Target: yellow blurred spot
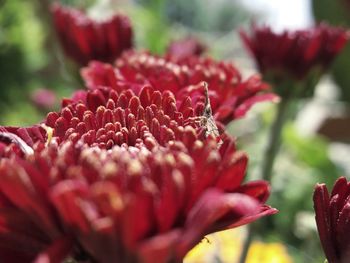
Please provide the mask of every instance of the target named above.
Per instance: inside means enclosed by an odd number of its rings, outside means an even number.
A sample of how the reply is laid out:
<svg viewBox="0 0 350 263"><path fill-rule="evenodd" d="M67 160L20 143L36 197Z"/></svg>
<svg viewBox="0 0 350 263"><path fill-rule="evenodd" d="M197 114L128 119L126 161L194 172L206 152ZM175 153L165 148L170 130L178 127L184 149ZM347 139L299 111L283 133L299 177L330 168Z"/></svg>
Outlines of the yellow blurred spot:
<svg viewBox="0 0 350 263"><path fill-rule="evenodd" d="M249 250L248 255L248 262L246 263L261 263L266 262L273 263L291 263L293 262L290 256L288 255L286 247L283 244L279 243L270 243L254 242Z"/></svg>
<svg viewBox="0 0 350 263"><path fill-rule="evenodd" d="M204 239L194 248L188 253L183 263L208 263L217 262L218 257L223 263L231 263L236 262L240 252L241 248L241 241L240 237L242 236L241 229L234 229L216 233L209 235Z"/></svg>
<svg viewBox="0 0 350 263"><path fill-rule="evenodd" d="M53 128L50 127L44 124L40 125L44 128L47 134L46 146L50 144L53 136Z"/></svg>
<svg viewBox="0 0 350 263"><path fill-rule="evenodd" d="M234 263L238 262L242 247L242 239L244 236L243 228L236 229L219 232L208 236L204 239L194 248L188 253L183 263L210 263L215 262L230 263ZM266 243L255 241L252 244L249 250L246 263L293 263L292 259L288 254L286 247L280 243Z"/></svg>

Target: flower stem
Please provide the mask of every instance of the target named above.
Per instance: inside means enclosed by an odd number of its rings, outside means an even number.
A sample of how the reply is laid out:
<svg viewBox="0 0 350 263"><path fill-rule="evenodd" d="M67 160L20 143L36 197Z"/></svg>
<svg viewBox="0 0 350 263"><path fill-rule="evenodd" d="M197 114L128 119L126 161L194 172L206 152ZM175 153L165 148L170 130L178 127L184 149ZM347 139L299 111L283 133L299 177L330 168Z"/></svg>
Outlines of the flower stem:
<svg viewBox="0 0 350 263"><path fill-rule="evenodd" d="M242 251L240 255L239 262L240 263L245 263L247 258L248 253L250 245L251 245L253 238L253 236L252 225L247 225L247 234L243 244Z"/></svg>
<svg viewBox="0 0 350 263"><path fill-rule="evenodd" d="M261 175L261 179L268 181L271 183L273 167L275 159L281 144L281 136L283 127L287 118L288 109L289 103L289 99L282 98L278 106L275 118L270 130L269 134L269 138L262 163ZM252 224L247 226L247 235L245 239L239 261L239 263L245 263L247 258L249 248L253 240L254 233L253 229Z"/></svg>
<svg viewBox="0 0 350 263"><path fill-rule="evenodd" d="M281 143L281 135L284 124L287 119L287 115L289 103L289 99L282 98L278 106L276 115L269 134L269 140L265 151L264 158L262 162L261 179L271 182L273 171L273 167L275 159L280 147Z"/></svg>

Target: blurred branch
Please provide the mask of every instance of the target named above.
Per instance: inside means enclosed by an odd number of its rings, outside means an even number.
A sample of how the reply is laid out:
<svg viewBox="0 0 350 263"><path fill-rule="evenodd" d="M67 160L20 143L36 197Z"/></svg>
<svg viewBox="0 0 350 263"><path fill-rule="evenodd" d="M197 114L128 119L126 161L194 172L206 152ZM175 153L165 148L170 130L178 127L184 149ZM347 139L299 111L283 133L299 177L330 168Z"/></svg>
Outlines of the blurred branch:
<svg viewBox="0 0 350 263"><path fill-rule="evenodd" d="M60 42L57 36L51 13L51 0L36 0L36 8L37 12L42 24L45 28L46 36L44 46L50 57L48 64L42 73L43 75L53 77L51 78L56 78L58 74L58 68L61 75L61 77L72 85L79 88L82 84L80 77L79 69L67 59L60 45Z"/></svg>
<svg viewBox="0 0 350 263"><path fill-rule="evenodd" d="M51 1L49 0L36 0L36 8L38 15L37 17L42 20L42 24L45 28L46 36L45 47L49 53L52 57L51 65L56 65L60 63L60 62L57 55L56 55L59 49L58 45L56 44L58 43L54 29L53 23L50 10Z"/></svg>

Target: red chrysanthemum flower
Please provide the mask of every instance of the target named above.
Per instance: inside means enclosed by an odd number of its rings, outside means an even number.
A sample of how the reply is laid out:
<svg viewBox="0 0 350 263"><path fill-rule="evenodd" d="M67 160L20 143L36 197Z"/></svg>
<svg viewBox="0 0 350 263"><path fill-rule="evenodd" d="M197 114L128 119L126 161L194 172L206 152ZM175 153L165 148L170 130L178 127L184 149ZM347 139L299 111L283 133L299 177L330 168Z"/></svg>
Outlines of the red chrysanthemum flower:
<svg viewBox="0 0 350 263"><path fill-rule="evenodd" d="M123 88L123 85L130 87L137 92L143 85L148 84L160 91L169 90L174 93L177 100L182 101L184 97L190 96L194 103L205 100L202 88L196 84L203 81L207 82L209 87L209 95L214 118L219 121L227 123L233 119L243 116L251 106L260 101L272 100L277 98L277 96L266 92L268 89L268 85L262 82L258 76L253 76L244 81L236 68L231 63L216 62L208 58L202 58L194 56L185 59L178 63L171 62L170 59L155 56L145 53L132 52L125 52L117 61L115 68L108 64L104 64L99 62L91 62L88 67L82 70L82 75L89 89L94 89L101 86L108 87L119 90Z"/></svg>
<svg viewBox="0 0 350 263"><path fill-rule="evenodd" d="M268 75L275 79L290 77L299 80L303 79L310 74L311 71L318 70L325 71L334 59L347 43L349 35L347 31L341 28L331 27L325 24L321 24L312 28L307 30L285 31L281 33L275 33L268 26L258 27L253 24L250 35L243 31L240 32L241 38L247 48L254 58L260 70L264 75Z"/></svg>
<svg viewBox="0 0 350 263"><path fill-rule="evenodd" d="M132 28L128 17L120 14L115 15L112 17L103 21L98 22L88 17L82 12L72 8L64 7L56 3L54 4L52 9L55 27L60 41L66 54L77 63L81 65L85 65L91 60L98 60L106 62L112 62L120 55L122 51L131 48L133 40Z"/></svg>
<svg viewBox="0 0 350 263"><path fill-rule="evenodd" d="M53 128L53 137L60 143L64 141L69 140L76 142L79 140L91 146L96 146L109 149L116 145L140 146L145 146L150 149L157 145L165 145L172 140L181 140L184 133L188 132L187 125L196 129L195 137L199 139L204 139L210 135L220 140L219 132L210 114L205 115L206 101L197 102L195 107L192 106L191 98L187 97L180 103L176 101L174 95L168 91L161 92L149 86L143 87L137 96L131 89L125 89L118 93L115 89L107 88L98 88L84 92L79 92L78 101L73 100L63 100L64 106L60 112L53 112L49 113L46 119L46 125ZM202 89L204 94L205 87L205 83L199 85Z"/></svg>
<svg viewBox="0 0 350 263"><path fill-rule="evenodd" d="M186 38L171 42L168 47L167 50L166 56L175 62L177 61L181 61L193 56L199 56L203 54L206 51L207 47L196 38L192 37L188 37Z"/></svg>
<svg viewBox="0 0 350 263"><path fill-rule="evenodd" d="M314 198L314 207L316 215L316 222L322 246L329 263L345 263L349 261L350 255L350 239L349 235L350 227L350 184L345 177L341 177L336 181L330 196L325 184L319 184L315 187Z"/></svg>
<svg viewBox="0 0 350 263"><path fill-rule="evenodd" d="M245 173L247 162L246 155L235 150L234 144L228 139L219 149L217 143L211 139L200 141L186 132L183 142L172 142L166 147L158 147L151 152L145 148L125 147L116 146L108 150L67 141L59 146L53 143L44 148L42 144L35 148L34 153L23 158L13 157L0 159L0 258L6 262L16 263L33 262L60 262L68 257L78 262L97 262L101 263L120 262L164 263L169 262L180 262L187 252L207 234L248 223L262 216L272 214L277 211L263 204L269 195L268 183L261 181L252 182L241 185Z"/></svg>

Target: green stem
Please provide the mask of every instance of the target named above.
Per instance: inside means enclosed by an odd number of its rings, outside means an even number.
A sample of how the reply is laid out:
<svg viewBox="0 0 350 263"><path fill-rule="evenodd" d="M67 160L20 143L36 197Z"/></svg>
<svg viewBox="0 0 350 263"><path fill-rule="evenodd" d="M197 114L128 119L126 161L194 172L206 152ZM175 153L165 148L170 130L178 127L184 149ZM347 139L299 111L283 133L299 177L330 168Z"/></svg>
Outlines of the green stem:
<svg viewBox="0 0 350 263"><path fill-rule="evenodd" d="M248 253L250 245L251 245L253 238L253 236L252 225L247 225L247 234L243 244L242 251L240 255L239 262L240 263L245 263L247 258Z"/></svg>
<svg viewBox="0 0 350 263"><path fill-rule="evenodd" d="M288 109L289 104L289 100L282 98L278 106L276 115L269 134L269 139L262 163L261 179L271 182L273 171L273 167L275 159L280 147L281 143L281 136L282 130L286 120Z"/></svg>
<svg viewBox="0 0 350 263"><path fill-rule="evenodd" d="M270 130L269 134L269 138L267 146L262 163L261 178L271 183L273 167L275 159L281 144L281 136L283 127L287 119L287 115L289 103L289 99L284 99L282 98L278 106L275 118ZM247 258L249 248L253 240L254 233L253 229L252 224L247 225L247 235L244 241L242 251L240 256L239 263L245 263Z"/></svg>

